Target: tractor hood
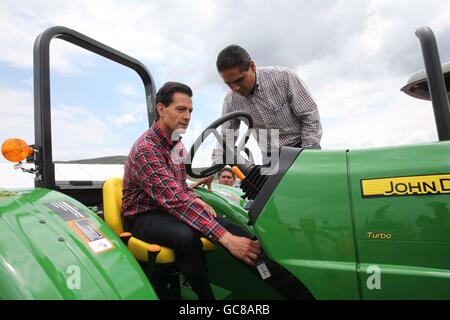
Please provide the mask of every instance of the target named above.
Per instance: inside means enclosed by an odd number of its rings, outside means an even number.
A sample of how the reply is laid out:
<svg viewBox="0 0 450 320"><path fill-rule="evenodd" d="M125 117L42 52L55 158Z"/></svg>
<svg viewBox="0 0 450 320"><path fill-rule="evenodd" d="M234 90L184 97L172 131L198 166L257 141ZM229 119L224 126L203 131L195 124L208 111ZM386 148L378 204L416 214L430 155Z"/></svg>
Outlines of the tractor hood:
<svg viewBox="0 0 450 320"><path fill-rule="evenodd" d="M60 193L46 189L36 189L32 190L0 190L0 299L157 299L156 295L144 274L135 260L117 236L92 212L82 204Z"/></svg>

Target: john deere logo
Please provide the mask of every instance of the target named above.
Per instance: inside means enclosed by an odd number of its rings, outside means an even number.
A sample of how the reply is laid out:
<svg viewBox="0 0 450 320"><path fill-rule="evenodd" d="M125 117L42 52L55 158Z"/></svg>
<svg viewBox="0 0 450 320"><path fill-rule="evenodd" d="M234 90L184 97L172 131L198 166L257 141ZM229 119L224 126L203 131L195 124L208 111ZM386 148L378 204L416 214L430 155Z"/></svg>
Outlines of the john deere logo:
<svg viewBox="0 0 450 320"><path fill-rule="evenodd" d="M418 195L427 195L450 194L450 174L441 174L439 175L429 175L404 177L386 178L361 180L362 196L366 198L373 197L405 196Z"/></svg>

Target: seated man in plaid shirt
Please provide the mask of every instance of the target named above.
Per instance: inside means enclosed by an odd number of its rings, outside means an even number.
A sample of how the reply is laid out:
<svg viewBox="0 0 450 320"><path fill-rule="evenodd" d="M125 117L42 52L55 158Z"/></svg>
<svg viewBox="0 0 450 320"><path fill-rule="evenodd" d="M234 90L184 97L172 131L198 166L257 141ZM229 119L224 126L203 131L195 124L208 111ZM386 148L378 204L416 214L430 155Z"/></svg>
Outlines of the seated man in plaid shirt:
<svg viewBox="0 0 450 320"><path fill-rule="evenodd" d="M133 145L125 165L123 184L123 199L122 214L124 218L124 229L131 232L138 238L150 243L156 243L174 249L176 264L200 299L214 299L207 275L206 262L200 237L204 236L226 248L230 253L256 272L255 263L265 256L261 253L259 241L238 226L230 223L224 219L217 216L213 208L198 198L195 192L187 185L185 164L174 160L173 155L185 154L183 145L178 138L173 140L173 132L186 131L191 117L192 107L192 90L186 85L175 82L167 82L158 92L156 98L156 119L151 128L145 132ZM274 275L265 280L287 298L299 298L301 285L295 277L273 262L265 258L269 271Z"/></svg>

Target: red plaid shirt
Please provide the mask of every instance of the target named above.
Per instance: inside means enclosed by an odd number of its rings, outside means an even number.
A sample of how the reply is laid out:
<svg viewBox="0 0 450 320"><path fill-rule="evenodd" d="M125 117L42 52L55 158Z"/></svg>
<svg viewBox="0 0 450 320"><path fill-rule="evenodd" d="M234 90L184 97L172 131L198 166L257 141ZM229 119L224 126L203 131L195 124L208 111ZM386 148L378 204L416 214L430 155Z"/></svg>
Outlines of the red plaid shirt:
<svg viewBox="0 0 450 320"><path fill-rule="evenodd" d="M195 201L198 195L186 184L186 171L184 162L178 161L172 162L172 155L179 159L185 155L186 151L183 144L178 141L172 141L163 132L155 122L152 127L148 130L135 142L125 163L123 183L123 193L122 212L123 216L139 214L151 214L151 210L162 209L181 221L192 227L211 239L216 241L225 233L225 229L213 218L206 211L202 206Z"/></svg>

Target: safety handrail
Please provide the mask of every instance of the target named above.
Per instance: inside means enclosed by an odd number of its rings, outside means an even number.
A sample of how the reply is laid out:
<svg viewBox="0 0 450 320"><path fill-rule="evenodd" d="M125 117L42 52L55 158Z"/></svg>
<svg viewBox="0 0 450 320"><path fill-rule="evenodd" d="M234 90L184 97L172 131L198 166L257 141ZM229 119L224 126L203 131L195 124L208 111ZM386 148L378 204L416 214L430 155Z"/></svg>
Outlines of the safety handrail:
<svg viewBox="0 0 450 320"><path fill-rule="evenodd" d="M134 70L141 78L145 87L146 101L149 124L152 125L155 115L154 105L155 97L155 85L152 76L145 66L138 60L69 28L58 26L47 29L36 38L34 45L33 59L34 67L34 106L35 128L35 149L37 150L35 161L36 172L35 185L37 187L55 188L55 178L52 154L51 125L50 74L49 49L51 40L55 38L61 39L111 60Z"/></svg>
<svg viewBox="0 0 450 320"><path fill-rule="evenodd" d="M415 34L420 40L427 78L429 88L430 96L432 102L439 140L440 141L450 140L450 110L448 97L443 75L440 59L435 37L431 29L425 26L416 30Z"/></svg>

